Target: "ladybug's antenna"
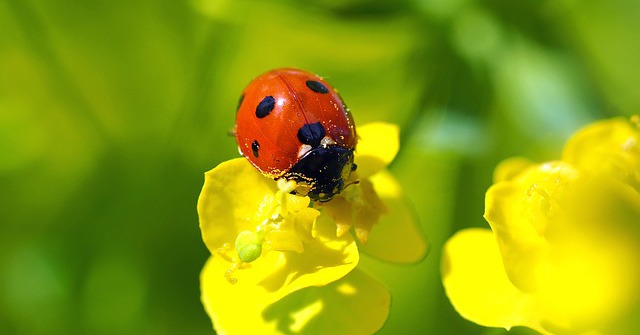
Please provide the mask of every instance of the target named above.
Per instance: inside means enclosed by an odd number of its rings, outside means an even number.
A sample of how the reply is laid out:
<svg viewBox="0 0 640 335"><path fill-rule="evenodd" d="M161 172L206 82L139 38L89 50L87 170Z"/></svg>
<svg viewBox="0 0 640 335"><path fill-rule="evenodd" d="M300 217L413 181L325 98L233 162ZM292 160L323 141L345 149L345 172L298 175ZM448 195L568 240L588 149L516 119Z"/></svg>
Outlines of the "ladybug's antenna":
<svg viewBox="0 0 640 335"><path fill-rule="evenodd" d="M347 183L343 188L343 190L349 186L351 185L358 184L361 182L358 180L354 180L354 181Z"/></svg>

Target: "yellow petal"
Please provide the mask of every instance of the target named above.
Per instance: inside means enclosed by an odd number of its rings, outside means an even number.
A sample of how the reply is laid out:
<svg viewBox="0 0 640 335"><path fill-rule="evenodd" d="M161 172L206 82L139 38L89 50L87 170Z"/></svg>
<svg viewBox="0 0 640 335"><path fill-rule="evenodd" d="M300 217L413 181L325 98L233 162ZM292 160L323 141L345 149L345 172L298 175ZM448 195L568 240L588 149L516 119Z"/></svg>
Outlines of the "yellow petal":
<svg viewBox="0 0 640 335"><path fill-rule="evenodd" d="M358 166L357 173L360 178L366 178L385 168L395 157L399 149L399 127L395 125L386 123L371 123L362 126L357 129L359 139L355 154L355 162Z"/></svg>
<svg viewBox="0 0 640 335"><path fill-rule="evenodd" d="M296 212L308 207L308 206L310 202L310 197L288 194L287 195L286 199L288 210L291 212Z"/></svg>
<svg viewBox="0 0 640 335"><path fill-rule="evenodd" d="M390 298L389 292L380 282L363 271L356 268L342 279L323 287L316 287L303 289L288 296L267 308L262 315L265 323L275 322L279 332L287 334L360 334L365 335L372 334L379 330L384 324L389 312Z"/></svg>
<svg viewBox="0 0 640 335"><path fill-rule="evenodd" d="M312 232L316 220L320 213L317 209L311 208L304 208L295 215L294 222L294 229L298 235L303 241L308 242L315 237Z"/></svg>
<svg viewBox="0 0 640 335"><path fill-rule="evenodd" d="M535 297L538 308L537 319L546 329L555 333L582 332L587 330L602 329L617 322L639 298L640 287L637 283L640 277L640 232L637 227L640 220L640 195L631 187L607 175L586 175L561 161L532 166L508 181L495 184L487 192L485 216L490 223L495 234L506 274L512 284L519 289Z"/></svg>
<svg viewBox="0 0 640 335"><path fill-rule="evenodd" d="M509 280L505 272L498 247L494 235L490 230L473 228L460 231L448 240L444 247L442 266L442 275L445 291L455 309L466 319L481 325L489 327L499 327L509 329L515 326L527 326L545 334L536 317L536 307L535 302L531 296L518 290Z"/></svg>
<svg viewBox="0 0 640 335"><path fill-rule="evenodd" d="M357 246L349 233L341 238L335 238L335 225L325 217L321 216L316 222L318 234L314 240L304 245L304 253L283 252L271 251L264 254L254 262L242 265L232 276L237 280L235 284L230 283L223 274L233 265L224 258L214 254L206 264L201 276L202 299L207 311L214 323L214 327L221 333L241 334L250 333L273 333L273 325L260 323L259 320L252 324L248 319L254 320L267 306L296 291L311 286L323 286L342 278L356 266L359 260Z"/></svg>
<svg viewBox="0 0 640 335"><path fill-rule="evenodd" d="M353 224L356 236L361 243L367 243L372 227L378 223L381 214L388 212L388 210L373 188L372 182L368 179L362 179L357 187L359 188L359 196L352 205L353 211L354 211Z"/></svg>
<svg viewBox="0 0 640 335"><path fill-rule="evenodd" d="M275 227L270 229L266 234L265 240L268 245L268 249L280 251L292 251L300 253L304 252L304 243L313 243L312 228L316 219L320 214L319 210L312 208L304 207L299 211L290 214Z"/></svg>
<svg viewBox="0 0 640 335"><path fill-rule="evenodd" d="M352 208L351 203L346 200L342 195L338 195L329 202L322 204L323 211L335 222L336 226L336 235L340 237L347 233L350 229L352 225L353 216L353 212Z"/></svg>
<svg viewBox="0 0 640 335"><path fill-rule="evenodd" d="M319 216L314 226L316 230L316 237L310 242L304 244L304 254L290 253L284 253L284 258L286 265L279 268L276 263L271 264L260 274L265 276L259 283L268 291L276 293L280 291L281 297L301 288L311 286L322 286L332 282L344 276L356 266L359 260L358 250L352 236L348 234L339 238L335 237L335 224L325 216ZM271 274L263 275L267 272Z"/></svg>
<svg viewBox="0 0 640 335"><path fill-rule="evenodd" d="M521 217L519 211L523 211L523 206L517 206L514 202L522 198L522 190L513 184L498 184L491 187L486 194L485 217L490 224L498 239L498 243L503 254L507 273L512 282L523 291L532 292L537 289L537 279L535 275L547 251L547 241L537 233L535 226L529 223L525 218Z"/></svg>
<svg viewBox="0 0 640 335"><path fill-rule="evenodd" d="M257 223L253 221L261 204L266 197L273 197L273 193L277 190L275 182L263 176L244 158L239 158L224 162L205 174L205 182L199 198L197 206L202 236L206 245L212 253L225 244L233 242L241 231L255 231Z"/></svg>
<svg viewBox="0 0 640 335"><path fill-rule="evenodd" d="M511 281L520 289L527 292L532 292L537 289L538 277L543 271L544 260L548 253L548 242L545 238L549 224L562 210L558 200L565 189L564 186L577 177L578 173L567 164L560 162L549 163L532 166L512 180L498 183L492 186L487 192L485 202L485 217L496 235L501 252L503 256L506 271Z"/></svg>
<svg viewBox="0 0 640 335"><path fill-rule="evenodd" d="M304 252L304 247L302 239L292 230L274 230L267 233L266 238L267 243L270 250L283 251L291 251L295 252L300 253Z"/></svg>
<svg viewBox="0 0 640 335"><path fill-rule="evenodd" d="M383 170L370 178L373 187L387 209L386 213L382 213L378 222L372 229L368 237L367 243L360 246L360 250L382 260L400 263L412 263L420 260L428 253L429 246L424 235L420 230L415 215L409 207L398 183L391 174Z"/></svg>
<svg viewBox="0 0 640 335"><path fill-rule="evenodd" d="M508 181L512 179L522 172L527 168L533 165L531 161L525 158L517 157L507 159L499 163L495 169L493 179L495 184L502 181Z"/></svg>
<svg viewBox="0 0 640 335"><path fill-rule="evenodd" d="M201 274L201 297L205 310L210 317L217 332L224 334L271 334L275 332L276 326L274 322L268 323L256 318L262 313L263 309L271 303L270 297L262 292L258 286L240 282L231 285L222 274L228 269L229 264L218 257L210 257Z"/></svg>
<svg viewBox="0 0 640 335"><path fill-rule="evenodd" d="M550 246L544 273L539 278L538 296L543 317L556 327L572 330L605 328L608 324L617 324L629 309L640 301L640 231L637 226L640 221L640 194L630 187L611 178L596 177L598 178L581 178L568 188L565 199L558 199L563 205L563 211L555 220L552 232L549 236Z"/></svg>
<svg viewBox="0 0 640 335"><path fill-rule="evenodd" d="M563 160L573 165L580 170L593 174L605 174L616 177L640 191L640 131L637 124L633 124L622 118L598 121L577 132L567 143L563 152Z"/></svg>

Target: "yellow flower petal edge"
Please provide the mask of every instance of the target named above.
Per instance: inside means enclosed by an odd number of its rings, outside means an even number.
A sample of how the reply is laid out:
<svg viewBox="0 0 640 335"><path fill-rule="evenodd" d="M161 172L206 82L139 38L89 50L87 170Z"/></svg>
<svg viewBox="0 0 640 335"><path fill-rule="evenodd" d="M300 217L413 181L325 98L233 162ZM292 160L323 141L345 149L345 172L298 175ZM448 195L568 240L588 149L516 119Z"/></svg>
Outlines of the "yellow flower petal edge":
<svg viewBox="0 0 640 335"><path fill-rule="evenodd" d="M597 122L578 131L565 146L563 160L534 165L519 157L500 163L495 172L495 184L486 192L485 217L493 230L469 229L458 232L446 243L443 261L443 284L452 303L462 316L481 325L505 327L524 325L546 334L634 334L638 332L637 315L640 298L640 197L637 174L639 170L640 154L637 145L639 137L639 121L637 116L630 122L618 119Z"/></svg>
<svg viewBox="0 0 640 335"><path fill-rule="evenodd" d="M640 117L635 116L631 118L631 122L623 118L618 118L600 121L587 126L576 133L567 143L563 152L563 160L583 171L592 174L605 174L613 176L630 185L640 192Z"/></svg>
<svg viewBox="0 0 640 335"><path fill-rule="evenodd" d="M366 335L375 333L382 328L388 316L390 304L390 294L387 288L376 279L362 270L356 268L343 278L326 286L305 288L288 296L268 307L262 314L263 322L276 322L278 333L289 334L339 334ZM250 327L246 333L254 333Z"/></svg>
<svg viewBox="0 0 640 335"><path fill-rule="evenodd" d="M260 292L269 303L276 301L292 292L305 287L325 285L344 276L357 265L359 257L357 247L351 235L335 237L335 224L327 218L321 217L316 220L318 211L304 206L309 202L300 202L299 197L287 194L282 194L288 205L286 209L281 205L276 216L287 215L286 219L279 223L281 230L273 230L266 233L262 255L249 264L240 262L234 243L249 241L248 246L252 246L254 235L243 233L255 231L261 226L266 204L273 204L274 193L279 194L273 181L260 175L245 159L235 159L223 163L206 174L205 182L198 205L202 235L217 264L224 264L218 275L228 282L222 287L238 289L244 287L249 292ZM292 236L298 238L302 244L297 246L296 240L286 240ZM278 251L278 247L284 245L283 249L291 251ZM316 236L311 236L312 225ZM294 250L299 247L304 249Z"/></svg>
<svg viewBox="0 0 640 335"><path fill-rule="evenodd" d="M551 223L549 233L546 237L549 242L549 250L538 277L538 289L536 294L540 307L540 317L546 320L546 328L558 333L598 330L614 334L620 333L608 328L624 319L624 314L640 301L640 231L637 226L640 221L640 195L629 186L604 176L584 176L568 185L563 197L557 199L563 209Z"/></svg>
<svg viewBox="0 0 640 335"><path fill-rule="evenodd" d="M541 272L540 267L545 265L542 261L548 253L548 242L546 238L551 220L556 217L561 210L560 206L556 200L561 196L570 180L577 178L578 172L569 165L562 162L551 162L546 164L536 165L527 169L509 182L501 182L494 185L487 191L485 202L485 217L496 235L508 276L515 285L525 292L535 291L538 279L535 275Z"/></svg>
<svg viewBox="0 0 640 335"><path fill-rule="evenodd" d="M205 265L200 277L201 299L207 313L212 321L214 329L221 334L245 334L249 333L262 334L273 334L276 330L275 323L259 322L255 318L262 313L263 309L271 303L270 297L259 290L258 286L244 285L242 281L234 285L230 284L225 277L220 274L227 270L228 264L219 257L210 257Z"/></svg>
<svg viewBox="0 0 640 335"><path fill-rule="evenodd" d="M222 334L373 334L383 326L389 313L390 301L389 291L377 280L362 270L355 269L344 277L328 285L319 287L308 287L291 294L279 301L271 304L261 299L261 295L254 296L244 288L240 289L223 287L225 280L219 276L220 264L216 264L216 259L210 258L203 269L201 276L201 298L206 311L211 316L215 329ZM220 296L235 295L239 295L220 304ZM233 292L225 292L229 288Z"/></svg>
<svg viewBox="0 0 640 335"><path fill-rule="evenodd" d="M513 157L515 158L510 158L503 161L498 164L494 171L493 181L496 183L503 181L508 181L515 178L522 172L533 165L533 162L525 158L519 157Z"/></svg>
<svg viewBox="0 0 640 335"><path fill-rule="evenodd" d="M361 126L356 130L359 138L355 154L355 162L358 167L356 173L361 178L366 178L385 168L389 164L393 161L400 147L399 138L399 127L393 124L379 122L375 123L371 123Z"/></svg>
<svg viewBox="0 0 640 335"><path fill-rule="evenodd" d="M255 229L255 222L252 222L265 197L272 195L277 189L275 183L271 182L254 169L244 158L237 158L220 164L205 174L205 182L198 200L197 208L202 236L205 243L211 253L216 253L217 249L222 247L227 243L233 243L241 231Z"/></svg>
<svg viewBox="0 0 640 335"><path fill-rule="evenodd" d="M481 325L489 327L498 327L509 329L515 326L527 326L544 334L548 334L539 324L536 315L536 307L535 302L530 295L522 292L512 285L507 276L502 263L502 259L493 233L487 229L472 228L459 231L447 241L444 248L441 272L445 291L456 311L466 319Z"/></svg>
<svg viewBox="0 0 640 335"><path fill-rule="evenodd" d="M380 215L380 219L369 235L367 243L360 245L360 249L365 253L383 260L398 263L414 263L423 259L429 251L429 245L425 236L418 225L416 216L409 206L398 183L391 174L384 170L373 175L370 179L377 194L387 207L387 211Z"/></svg>
<svg viewBox="0 0 640 335"><path fill-rule="evenodd" d="M319 242L305 244L304 254L281 252L270 252L236 273L237 281L231 284L224 275L231 265L225 258L214 255L208 261L201 275L202 300L216 330L221 333L244 334L247 328L255 330L249 333L274 333L273 326L255 319L269 305L299 290L315 286L324 286L344 277L353 270L358 261L357 248L351 236L347 235L335 241L335 229L329 221L320 219L318 225ZM250 319L255 321L255 328L251 328Z"/></svg>
<svg viewBox="0 0 640 335"><path fill-rule="evenodd" d="M588 331L597 331L619 319L640 296L640 289L637 285L640 271L640 231L636 225L640 220L640 194L630 187L608 176L583 175L565 162L551 162L532 166L510 182L499 183L491 187L487 193L487 210L485 215L493 230L507 277L514 287L535 299L538 309L536 316L546 331L558 334L573 332L581 334Z"/></svg>

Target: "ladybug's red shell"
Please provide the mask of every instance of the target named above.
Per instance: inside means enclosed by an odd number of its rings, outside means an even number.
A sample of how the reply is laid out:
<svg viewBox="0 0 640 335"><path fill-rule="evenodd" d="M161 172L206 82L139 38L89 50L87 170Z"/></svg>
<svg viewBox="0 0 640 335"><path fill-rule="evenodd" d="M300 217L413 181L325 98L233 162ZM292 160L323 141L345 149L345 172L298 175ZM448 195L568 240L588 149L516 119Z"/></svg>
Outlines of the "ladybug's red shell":
<svg viewBox="0 0 640 335"><path fill-rule="evenodd" d="M305 71L293 69L276 69L263 74L252 81L245 89L239 103L236 119L235 134L240 151L260 172L272 178L282 177L312 149L320 145L324 147L333 146L353 151L357 143L355 125L349 111L336 91L320 77ZM321 141L316 136L319 131L325 132Z"/></svg>

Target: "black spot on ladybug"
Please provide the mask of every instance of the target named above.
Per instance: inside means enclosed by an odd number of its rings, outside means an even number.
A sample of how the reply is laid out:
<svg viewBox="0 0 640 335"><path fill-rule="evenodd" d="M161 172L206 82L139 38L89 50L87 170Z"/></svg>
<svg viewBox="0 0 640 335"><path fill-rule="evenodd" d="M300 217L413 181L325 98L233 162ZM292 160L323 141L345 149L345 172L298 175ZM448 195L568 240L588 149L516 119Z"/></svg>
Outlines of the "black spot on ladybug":
<svg viewBox="0 0 640 335"><path fill-rule="evenodd" d="M259 152L260 146L257 140L254 140L252 143L251 148L252 146L252 152L255 158L256 156L256 159L259 155Z"/></svg>
<svg viewBox="0 0 640 335"><path fill-rule="evenodd" d="M270 114L270 112L274 109L275 105L275 100L273 96L266 96L258 105L256 109L256 116L259 118L263 118Z"/></svg>
<svg viewBox="0 0 640 335"><path fill-rule="evenodd" d="M358 166L354 163L355 164L352 164L351 169L352 173L354 171L356 171L357 167Z"/></svg>
<svg viewBox="0 0 640 335"><path fill-rule="evenodd" d="M245 96L243 93L239 99L237 106L236 111L237 112L242 104L243 100L244 100Z"/></svg>
<svg viewBox="0 0 640 335"><path fill-rule="evenodd" d="M326 133L325 129L320 122L309 124L303 125L298 131L297 135L298 139L301 143L309 145L314 148L320 146L321 140L325 137Z"/></svg>
<svg viewBox="0 0 640 335"><path fill-rule="evenodd" d="M311 80L307 80L306 82L306 86L315 92L323 94L325 94L329 92L328 88L323 84L320 82Z"/></svg>

